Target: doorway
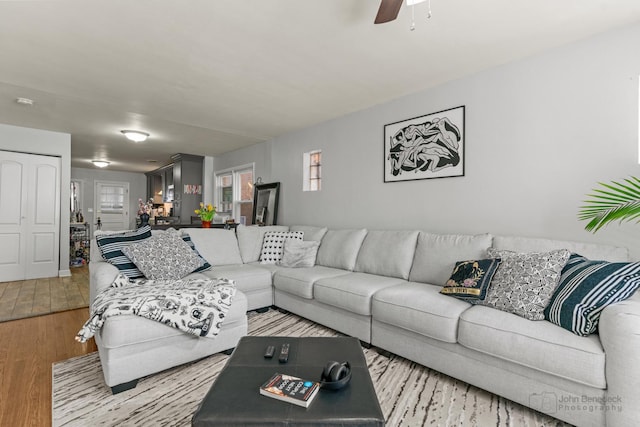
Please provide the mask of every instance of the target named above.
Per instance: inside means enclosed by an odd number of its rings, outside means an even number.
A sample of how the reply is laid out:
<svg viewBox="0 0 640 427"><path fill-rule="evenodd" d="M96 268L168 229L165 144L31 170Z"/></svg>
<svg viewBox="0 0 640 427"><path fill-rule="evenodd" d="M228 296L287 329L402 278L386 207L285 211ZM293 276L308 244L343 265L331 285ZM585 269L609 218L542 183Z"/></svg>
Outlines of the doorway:
<svg viewBox="0 0 640 427"><path fill-rule="evenodd" d="M107 231L112 231L127 230L129 227L129 182L95 181L95 214L96 220L99 218L102 225L101 229Z"/></svg>

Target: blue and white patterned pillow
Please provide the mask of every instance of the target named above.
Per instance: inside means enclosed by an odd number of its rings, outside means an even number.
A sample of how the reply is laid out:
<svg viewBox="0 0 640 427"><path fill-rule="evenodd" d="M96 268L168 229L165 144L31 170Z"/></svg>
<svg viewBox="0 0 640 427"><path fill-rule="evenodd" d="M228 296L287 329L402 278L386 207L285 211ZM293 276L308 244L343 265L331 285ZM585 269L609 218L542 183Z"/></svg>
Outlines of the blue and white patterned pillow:
<svg viewBox="0 0 640 427"><path fill-rule="evenodd" d="M580 336L585 336L596 332L601 312L609 305L622 301L632 296L640 286L640 262L619 262L593 261L577 254L572 254L562 272L560 282L544 312L545 318L551 322Z"/></svg>
<svg viewBox="0 0 640 427"><path fill-rule="evenodd" d="M195 245L188 234L184 234L183 233L182 238L199 257L204 261L204 265L203 265L194 271L193 270L194 273L204 271L210 269L212 266L196 249Z"/></svg>
<svg viewBox="0 0 640 427"><path fill-rule="evenodd" d="M130 244L142 241L151 237L151 227L147 225L136 230L124 232L124 233L96 235L96 242L104 259L115 266L126 276L132 279L144 277L144 275L136 266L122 251L123 248L129 246Z"/></svg>

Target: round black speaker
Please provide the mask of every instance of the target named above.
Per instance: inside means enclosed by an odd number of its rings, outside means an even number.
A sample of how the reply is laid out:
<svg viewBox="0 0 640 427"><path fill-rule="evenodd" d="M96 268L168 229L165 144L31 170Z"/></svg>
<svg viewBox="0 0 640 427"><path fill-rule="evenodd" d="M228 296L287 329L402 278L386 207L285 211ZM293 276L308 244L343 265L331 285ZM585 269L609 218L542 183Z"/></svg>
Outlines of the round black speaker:
<svg viewBox="0 0 640 427"><path fill-rule="evenodd" d="M349 362L345 362L329 361L323 370L321 377L321 386L323 389L336 390L343 388L348 384L351 378L351 370Z"/></svg>

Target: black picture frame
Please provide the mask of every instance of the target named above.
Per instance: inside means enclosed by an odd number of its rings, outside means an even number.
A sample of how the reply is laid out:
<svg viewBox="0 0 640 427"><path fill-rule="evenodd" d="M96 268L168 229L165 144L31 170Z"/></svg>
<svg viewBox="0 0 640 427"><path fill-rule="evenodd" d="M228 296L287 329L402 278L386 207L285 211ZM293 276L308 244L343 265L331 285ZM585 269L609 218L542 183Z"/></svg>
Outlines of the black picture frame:
<svg viewBox="0 0 640 427"><path fill-rule="evenodd" d="M277 220L280 186L280 182L273 182L275 183L261 184L254 185L253 224L262 225L277 225Z"/></svg>
<svg viewBox="0 0 640 427"><path fill-rule="evenodd" d="M397 182L415 180L464 176L465 153L466 149L465 118L465 106L460 106L417 117L385 125L384 130L384 182Z"/></svg>

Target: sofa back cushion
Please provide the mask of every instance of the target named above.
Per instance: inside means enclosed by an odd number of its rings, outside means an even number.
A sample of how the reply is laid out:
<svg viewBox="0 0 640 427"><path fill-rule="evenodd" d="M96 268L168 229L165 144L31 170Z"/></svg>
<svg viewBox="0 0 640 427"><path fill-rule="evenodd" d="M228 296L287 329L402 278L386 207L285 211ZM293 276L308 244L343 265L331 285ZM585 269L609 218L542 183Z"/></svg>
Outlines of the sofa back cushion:
<svg viewBox="0 0 640 427"><path fill-rule="evenodd" d="M244 263L257 262L259 261L263 243L264 234L269 231L289 231L289 226L250 226L238 225L236 231L241 258Z"/></svg>
<svg viewBox="0 0 640 427"><path fill-rule="evenodd" d="M500 250L508 250L518 252L547 252L559 249L567 249L573 253L577 253L591 260L603 260L613 262L624 262L629 261L629 253L627 248L618 247L607 245L577 242L547 239L513 236L495 236L493 240L493 248Z"/></svg>
<svg viewBox="0 0 640 427"><path fill-rule="evenodd" d="M316 264L328 267L336 268L353 271L361 245L367 234L367 229L358 229L356 230L328 230L323 238L317 255Z"/></svg>
<svg viewBox="0 0 640 427"><path fill-rule="evenodd" d="M290 231L302 231L304 234L304 241L315 241L320 242L328 230L328 228L326 227L307 226L301 225L295 225L290 227Z"/></svg>
<svg viewBox="0 0 640 427"><path fill-rule="evenodd" d="M233 230L229 230L212 228L191 228L181 230L190 236L199 254L207 261L214 266L237 264L242 264L242 260L235 233Z"/></svg>
<svg viewBox="0 0 640 427"><path fill-rule="evenodd" d="M359 252L355 267L355 271L391 277L401 278L406 280L409 276L419 233L418 231L369 231L366 236Z"/></svg>
<svg viewBox="0 0 640 427"><path fill-rule="evenodd" d="M409 277L410 281L426 283L443 287L450 277L457 261L485 259L487 248L491 247L492 239L491 234L469 235L447 234L443 235L420 232Z"/></svg>

